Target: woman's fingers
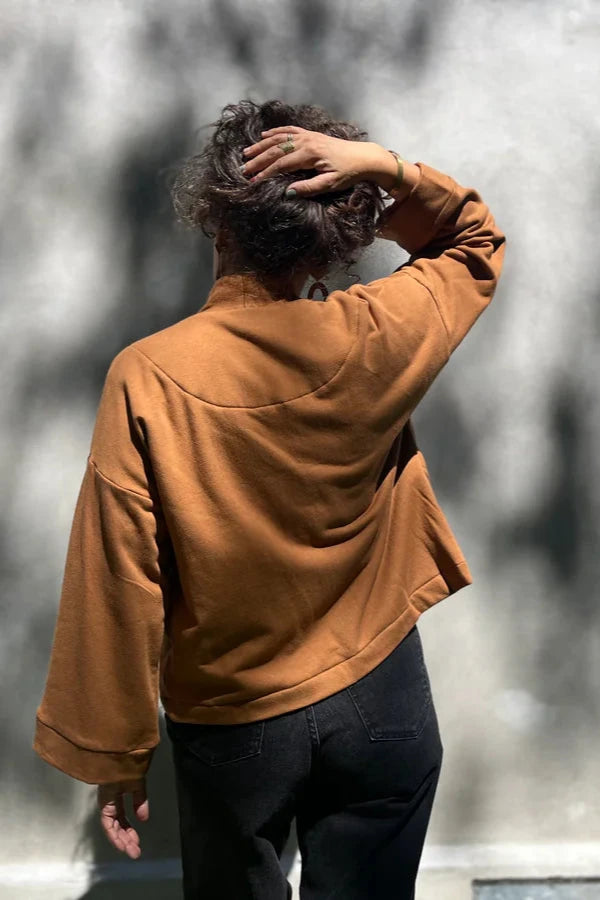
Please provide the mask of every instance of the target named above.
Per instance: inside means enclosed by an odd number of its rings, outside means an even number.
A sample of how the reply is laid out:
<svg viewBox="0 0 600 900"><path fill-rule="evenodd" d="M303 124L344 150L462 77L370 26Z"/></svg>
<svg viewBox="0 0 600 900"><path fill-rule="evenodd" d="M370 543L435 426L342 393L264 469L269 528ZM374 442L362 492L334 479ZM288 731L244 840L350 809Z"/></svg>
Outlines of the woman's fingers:
<svg viewBox="0 0 600 900"><path fill-rule="evenodd" d="M279 126L261 132L261 136L264 138L270 137L274 135L281 137L289 133L296 135L306 133L307 130L299 126L291 125L289 126Z"/></svg>
<svg viewBox="0 0 600 900"><path fill-rule="evenodd" d="M243 174L248 176L253 183L257 182L282 172L289 172L308 167L304 153L297 151L282 156L281 153L273 154L262 154L257 160L253 160L244 167Z"/></svg>
<svg viewBox="0 0 600 900"><path fill-rule="evenodd" d="M124 793L120 791L116 785L105 786L100 784L98 794L98 801L101 825L109 841L119 850L126 853L131 859L137 859L141 854L139 835L129 822L125 813L124 798ZM139 817L139 813L147 802L147 798L143 789L139 787L132 792L134 799L134 806L139 818L144 819L144 813Z"/></svg>
<svg viewBox="0 0 600 900"><path fill-rule="evenodd" d="M295 143L297 143L297 138L306 130L297 128L295 131L291 128L276 129L266 132L262 132L263 139L243 149L244 156L248 158L255 158L267 149L273 147L277 147L284 143L288 134L292 134L296 139Z"/></svg>
<svg viewBox="0 0 600 900"><path fill-rule="evenodd" d="M145 789L140 789L132 792L132 802L135 813L138 819L142 821L148 821L150 815L149 802Z"/></svg>
<svg viewBox="0 0 600 900"><path fill-rule="evenodd" d="M320 174L310 179L304 179L293 183L287 188L288 192L291 189L295 190L297 196L307 197L334 190L338 187L337 182L337 174L332 172Z"/></svg>
<svg viewBox="0 0 600 900"><path fill-rule="evenodd" d="M250 147L250 156L244 163L242 169L243 174L251 177L261 172L266 175L268 165L270 168L269 174L286 169L290 171L301 166L296 164L300 158L297 153L304 148L297 146L293 152L284 153L281 149L282 140L277 136ZM301 155L302 159L307 155L305 151Z"/></svg>
<svg viewBox="0 0 600 900"><path fill-rule="evenodd" d="M302 127L295 125L284 125L278 126L260 132L262 135L266 135L274 133L281 133L292 132L299 133L307 130Z"/></svg>
<svg viewBox="0 0 600 900"><path fill-rule="evenodd" d="M126 853L131 859L137 859L141 854L139 834L132 827L124 815L120 817L114 818L110 816L101 816L101 823L107 837L112 844L119 850Z"/></svg>

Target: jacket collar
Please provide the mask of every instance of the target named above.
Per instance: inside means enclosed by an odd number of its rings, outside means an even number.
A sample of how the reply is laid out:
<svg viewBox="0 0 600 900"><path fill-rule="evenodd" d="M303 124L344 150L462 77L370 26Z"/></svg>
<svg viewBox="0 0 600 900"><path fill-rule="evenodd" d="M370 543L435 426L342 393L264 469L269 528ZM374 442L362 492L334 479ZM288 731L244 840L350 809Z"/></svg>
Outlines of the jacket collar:
<svg viewBox="0 0 600 900"><path fill-rule="evenodd" d="M266 283L255 276L247 273L237 273L222 276L215 281L201 310L215 306L226 307L243 307L260 306L275 302L293 302L292 298L282 297Z"/></svg>

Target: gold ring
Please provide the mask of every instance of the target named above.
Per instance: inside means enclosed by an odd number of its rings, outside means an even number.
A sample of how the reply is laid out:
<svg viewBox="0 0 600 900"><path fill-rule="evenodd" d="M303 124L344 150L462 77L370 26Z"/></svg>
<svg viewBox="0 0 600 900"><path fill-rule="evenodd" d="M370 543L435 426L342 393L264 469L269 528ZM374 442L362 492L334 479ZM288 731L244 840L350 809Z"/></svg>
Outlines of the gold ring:
<svg viewBox="0 0 600 900"><path fill-rule="evenodd" d="M285 142L279 145L284 154L292 152L296 149L291 135L288 135L288 140Z"/></svg>

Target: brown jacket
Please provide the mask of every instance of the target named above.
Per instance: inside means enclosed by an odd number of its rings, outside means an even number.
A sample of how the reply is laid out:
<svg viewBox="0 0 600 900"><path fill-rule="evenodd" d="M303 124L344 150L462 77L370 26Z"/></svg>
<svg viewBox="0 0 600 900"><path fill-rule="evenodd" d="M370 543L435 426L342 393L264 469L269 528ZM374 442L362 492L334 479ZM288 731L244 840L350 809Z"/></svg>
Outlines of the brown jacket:
<svg viewBox="0 0 600 900"><path fill-rule="evenodd" d="M199 312L124 348L109 365L73 521L47 683L37 714L34 748L44 760L81 781L100 783L144 776L159 738L158 699L174 720L201 723L241 723L274 716L315 702L355 682L388 656L424 611L472 581L467 562L436 499L408 417L494 294L503 262L506 240L477 191L420 161L420 179L407 197L388 208L387 225L411 259L387 277L331 292L326 300L280 300L250 275L226 275L217 280Z"/></svg>

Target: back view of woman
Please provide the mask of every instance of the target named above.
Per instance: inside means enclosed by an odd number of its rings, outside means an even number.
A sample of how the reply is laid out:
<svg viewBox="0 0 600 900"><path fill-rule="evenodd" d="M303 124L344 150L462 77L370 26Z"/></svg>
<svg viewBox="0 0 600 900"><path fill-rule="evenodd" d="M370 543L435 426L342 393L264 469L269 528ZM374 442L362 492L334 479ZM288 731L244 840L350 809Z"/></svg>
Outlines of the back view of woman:
<svg viewBox="0 0 600 900"><path fill-rule="evenodd" d="M127 819L124 802L129 794L141 822L149 817L145 778L159 738L158 699L162 702L176 770L185 900L286 900L293 893L279 863L294 817L302 861L301 900L411 900L440 771L443 747L416 620L428 609L473 581L467 562L435 497L410 419L415 407L494 295L504 258L505 238L478 193L425 163L409 164L352 124L334 120L319 106L245 102L226 106L202 152L184 162L171 188L178 218L214 238L214 284L195 314L123 348L108 369L73 522L46 689L37 713L34 748L42 758L73 777L97 785L101 821L111 842L134 859L140 855L139 837ZM331 268L351 262L378 236L394 241L411 255L405 264L376 280L329 292L323 282ZM319 281L319 291L303 293L310 276Z"/></svg>

